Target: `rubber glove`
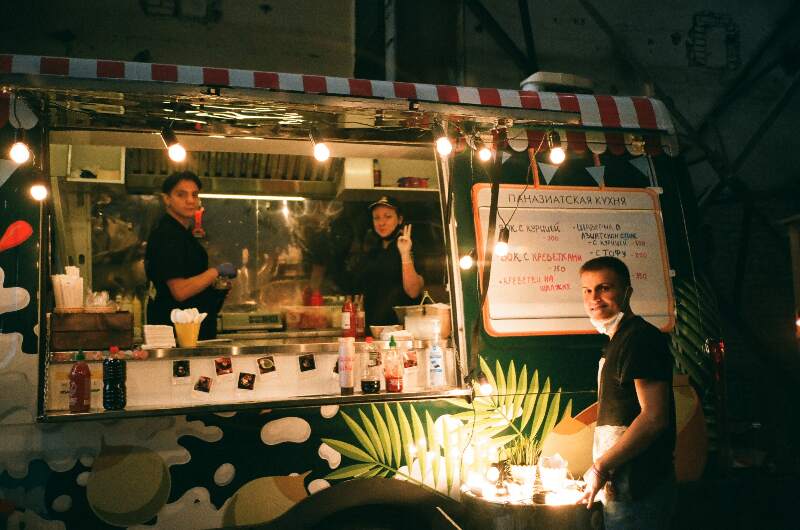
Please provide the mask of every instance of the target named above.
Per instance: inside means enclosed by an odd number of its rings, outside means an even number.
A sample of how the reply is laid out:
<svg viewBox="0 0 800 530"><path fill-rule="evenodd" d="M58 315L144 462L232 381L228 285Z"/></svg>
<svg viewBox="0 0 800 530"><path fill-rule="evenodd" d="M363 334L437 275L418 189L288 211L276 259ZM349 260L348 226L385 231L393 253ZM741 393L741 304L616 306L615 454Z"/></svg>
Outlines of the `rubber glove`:
<svg viewBox="0 0 800 530"><path fill-rule="evenodd" d="M219 276L231 279L235 278L237 275L237 271L233 264L229 262L225 262L220 264L216 266L217 271L218 269Z"/></svg>

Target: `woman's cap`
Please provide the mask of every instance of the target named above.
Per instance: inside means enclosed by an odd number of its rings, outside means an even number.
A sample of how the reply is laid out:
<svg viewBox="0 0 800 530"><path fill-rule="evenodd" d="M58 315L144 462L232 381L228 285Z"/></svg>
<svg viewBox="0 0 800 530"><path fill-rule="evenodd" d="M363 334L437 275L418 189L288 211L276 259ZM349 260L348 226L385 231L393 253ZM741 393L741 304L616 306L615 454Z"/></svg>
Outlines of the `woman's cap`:
<svg viewBox="0 0 800 530"><path fill-rule="evenodd" d="M388 196L381 196L378 200L370 204L368 208L371 212L376 206L384 206L389 207L395 210L399 213L401 210L400 206L397 200L392 197Z"/></svg>

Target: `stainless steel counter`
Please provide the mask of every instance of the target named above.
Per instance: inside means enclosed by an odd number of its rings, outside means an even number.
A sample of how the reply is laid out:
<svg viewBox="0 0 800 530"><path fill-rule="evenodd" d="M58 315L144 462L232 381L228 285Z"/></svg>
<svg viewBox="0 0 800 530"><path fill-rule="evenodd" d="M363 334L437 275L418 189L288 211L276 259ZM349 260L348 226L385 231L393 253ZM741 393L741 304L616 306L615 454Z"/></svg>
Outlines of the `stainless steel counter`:
<svg viewBox="0 0 800 530"><path fill-rule="evenodd" d="M339 342L337 337L293 337L291 338L278 338L242 339L232 340L228 343L214 342L192 348L172 348L148 350L150 359L165 359L172 358L250 355L297 355L310 353L319 354L325 353L334 354L338 353ZM425 349L433 344L433 340L414 340L412 341L397 341L397 347L402 348ZM366 349L366 341L356 341L355 345L356 353L363 353ZM384 349L388 348L388 341L372 341L380 348ZM441 340L440 344L443 348L451 346L449 340Z"/></svg>

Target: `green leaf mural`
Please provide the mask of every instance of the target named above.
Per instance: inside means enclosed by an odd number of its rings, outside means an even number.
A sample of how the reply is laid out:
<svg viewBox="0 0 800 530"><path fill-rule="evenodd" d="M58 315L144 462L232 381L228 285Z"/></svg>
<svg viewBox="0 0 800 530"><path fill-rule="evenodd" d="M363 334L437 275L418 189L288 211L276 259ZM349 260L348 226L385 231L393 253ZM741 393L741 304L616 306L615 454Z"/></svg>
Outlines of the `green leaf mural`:
<svg viewBox="0 0 800 530"><path fill-rule="evenodd" d="M717 430L713 376L713 362L705 352L704 343L706 338L718 338L722 335L719 309L712 289L705 277L699 277L694 281L687 281L677 278L673 280L677 317L675 327L671 334L670 347L677 370L688 375L701 398L708 434L710 449L714 450L716 446Z"/></svg>
<svg viewBox="0 0 800 530"><path fill-rule="evenodd" d="M470 404L461 398L444 400L458 412L434 417L429 409L421 410L413 404L384 404L382 412L376 405L369 405L369 414L361 409L357 410L358 420L342 410L341 415L354 437L357 445L324 437L322 441L357 463L333 471L324 478L334 480L385 476L410 481L439 494L456 496L466 463L464 456L469 444L478 439L488 440L490 446L496 449L519 443L521 439L534 448L536 459L540 452L541 443L559 419L571 414L572 400L561 408L561 389L552 392L549 377L540 387L537 369L529 378L527 366L523 365L519 372L512 359L505 369L497 360L493 371L482 357L479 364L492 387L491 395L475 397Z"/></svg>

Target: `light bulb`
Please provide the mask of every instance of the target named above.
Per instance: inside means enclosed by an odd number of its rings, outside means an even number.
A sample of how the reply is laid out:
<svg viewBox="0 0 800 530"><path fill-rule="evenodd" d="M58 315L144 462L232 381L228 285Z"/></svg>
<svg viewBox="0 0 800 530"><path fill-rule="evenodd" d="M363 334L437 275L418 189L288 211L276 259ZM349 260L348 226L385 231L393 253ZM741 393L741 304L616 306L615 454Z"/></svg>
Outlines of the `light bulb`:
<svg viewBox="0 0 800 530"><path fill-rule="evenodd" d="M494 250L494 254L498 256L502 257L507 255L509 251L508 243L499 241L495 245Z"/></svg>
<svg viewBox="0 0 800 530"><path fill-rule="evenodd" d="M31 154L30 150L27 145L23 142L17 140L12 146L9 153L11 160L18 164L24 164L30 160Z"/></svg>
<svg viewBox="0 0 800 530"><path fill-rule="evenodd" d="M440 136L436 141L436 145L437 151L440 155L444 157L449 156L452 152L453 148L452 144L447 136Z"/></svg>
<svg viewBox="0 0 800 530"><path fill-rule="evenodd" d="M168 155L171 160L175 162L181 162L185 161L187 153L184 147L179 143L174 143L168 147Z"/></svg>
<svg viewBox="0 0 800 530"><path fill-rule="evenodd" d="M32 198L37 201L42 201L47 198L48 194L48 190L46 186L42 184L35 184L31 186L29 191Z"/></svg>
<svg viewBox="0 0 800 530"><path fill-rule="evenodd" d="M482 396L487 396L491 395L492 391L492 386L487 382L479 385L479 391Z"/></svg>
<svg viewBox="0 0 800 530"><path fill-rule="evenodd" d="M549 159L552 163L556 165L560 165L565 160L566 156L563 148L559 147L555 147L550 150Z"/></svg>
<svg viewBox="0 0 800 530"><path fill-rule="evenodd" d="M483 146L478 152L478 156L480 160L486 162L492 159L492 152L490 148Z"/></svg>
<svg viewBox="0 0 800 530"><path fill-rule="evenodd" d="M474 264L474 260L471 254L466 254L460 258L459 263L461 269L466 270L470 269L473 265Z"/></svg>
<svg viewBox="0 0 800 530"><path fill-rule="evenodd" d="M327 145L324 142L314 143L314 156L317 161L323 162L327 160L330 156L330 151Z"/></svg>

